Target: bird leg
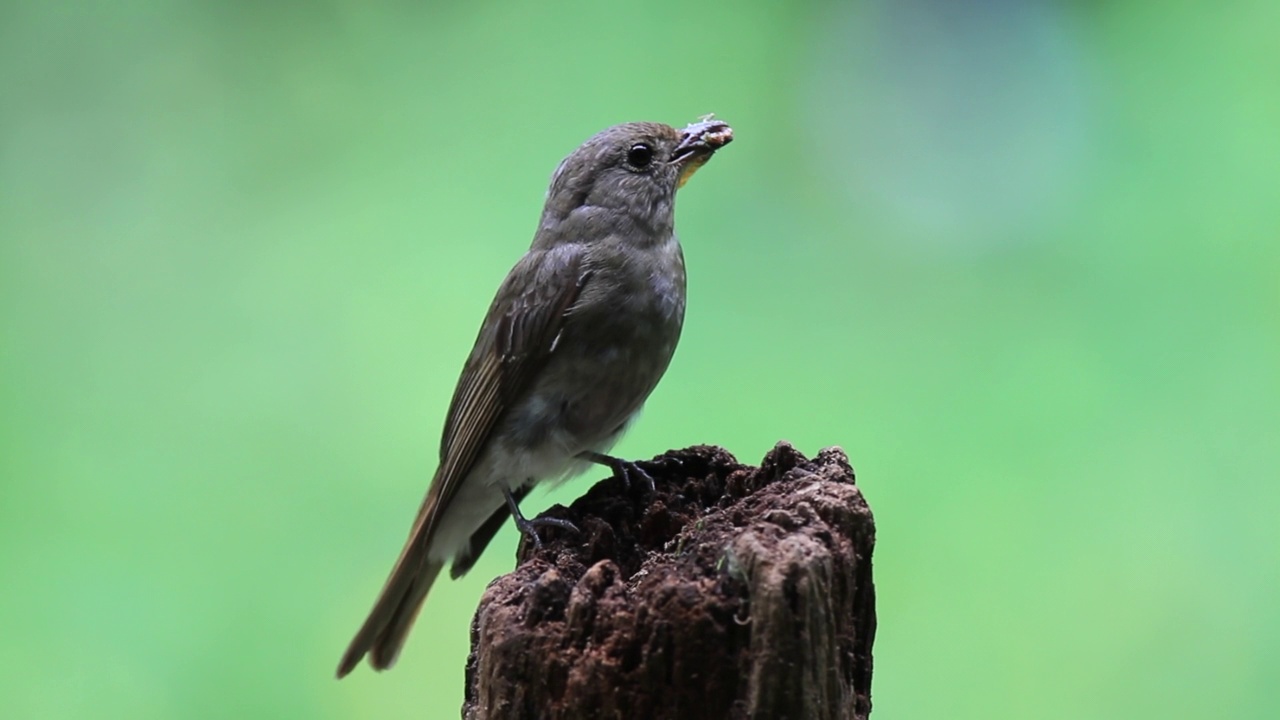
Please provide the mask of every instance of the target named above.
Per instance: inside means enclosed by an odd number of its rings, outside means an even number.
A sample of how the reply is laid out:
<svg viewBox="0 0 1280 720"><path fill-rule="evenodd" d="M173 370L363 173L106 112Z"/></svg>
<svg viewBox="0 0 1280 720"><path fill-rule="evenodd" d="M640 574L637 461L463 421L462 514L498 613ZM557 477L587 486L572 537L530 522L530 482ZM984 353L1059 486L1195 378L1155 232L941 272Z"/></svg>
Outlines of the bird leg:
<svg viewBox="0 0 1280 720"><path fill-rule="evenodd" d="M502 482L501 489L509 511L518 530L532 540L536 548L542 548L542 543L536 531L537 527L554 527L578 533L578 528L571 522L565 519L541 517L528 520L520 511L518 501L506 484Z"/></svg>
<svg viewBox="0 0 1280 720"><path fill-rule="evenodd" d="M592 451L584 451L578 455L579 458L608 467L612 470L614 477L622 481L626 489L630 490L632 477L637 478L643 485L648 494L655 493L655 482L651 476L634 462Z"/></svg>

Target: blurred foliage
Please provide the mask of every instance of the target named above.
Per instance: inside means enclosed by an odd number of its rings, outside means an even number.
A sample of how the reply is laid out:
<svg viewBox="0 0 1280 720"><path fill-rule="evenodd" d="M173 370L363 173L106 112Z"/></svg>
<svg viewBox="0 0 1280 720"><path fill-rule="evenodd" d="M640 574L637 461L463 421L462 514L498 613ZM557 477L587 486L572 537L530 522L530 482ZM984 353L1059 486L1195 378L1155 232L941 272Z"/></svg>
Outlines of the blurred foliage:
<svg viewBox="0 0 1280 720"><path fill-rule="evenodd" d="M641 118L682 124L712 110L735 126L738 140L682 191L679 219L692 291L684 341L669 374L619 452L637 458L700 442L722 444L750 463L783 437L810 453L832 443L846 447L879 520L876 718L1271 718L1280 659L1280 214L1280 3L1012 2L633 3L52 3L12 0L0 6L0 611L0 715L7 717L457 717L471 614L486 581L510 568L516 534L508 527L466 580L438 585L395 672L331 679L338 655L375 597L424 491L452 386L494 288L530 240L547 178L561 157L602 126ZM585 478L532 498L534 511L584 491Z"/></svg>

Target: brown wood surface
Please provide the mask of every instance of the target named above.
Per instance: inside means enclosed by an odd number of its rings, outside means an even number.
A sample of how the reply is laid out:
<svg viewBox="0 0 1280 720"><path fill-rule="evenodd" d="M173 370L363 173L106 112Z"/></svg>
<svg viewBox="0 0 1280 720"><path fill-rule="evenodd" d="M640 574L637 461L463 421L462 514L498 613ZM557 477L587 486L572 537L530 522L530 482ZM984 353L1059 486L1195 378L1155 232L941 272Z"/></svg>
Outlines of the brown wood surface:
<svg viewBox="0 0 1280 720"><path fill-rule="evenodd" d="M787 443L779 443L757 467L742 466L723 449L701 446L670 453L640 465L656 479L656 493L649 495L635 482L628 491L618 479L603 480L569 508L553 507L546 515L571 520L581 531L542 530L543 548L522 541L517 569L489 585L473 621L463 717L469 720L702 719L819 720L868 717L876 620L871 562L875 523L843 451L830 447L810 461Z"/></svg>

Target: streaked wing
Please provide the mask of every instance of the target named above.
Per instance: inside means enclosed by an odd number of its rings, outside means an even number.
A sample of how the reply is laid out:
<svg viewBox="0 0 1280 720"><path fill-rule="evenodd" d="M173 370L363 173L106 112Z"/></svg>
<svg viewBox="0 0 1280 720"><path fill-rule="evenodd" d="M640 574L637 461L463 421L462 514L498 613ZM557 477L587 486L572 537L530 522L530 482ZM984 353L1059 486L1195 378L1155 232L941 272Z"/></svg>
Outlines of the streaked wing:
<svg viewBox="0 0 1280 720"><path fill-rule="evenodd" d="M400 555L368 617L339 662L338 677L343 677L369 652L374 668L388 668L394 661L443 562L430 559L430 546L436 527L488 441L495 426L511 403L525 391L554 349L564 321L591 276L584 267L583 246L572 245L528 252L509 274L493 301L456 389L445 424L439 467Z"/></svg>
<svg viewBox="0 0 1280 720"><path fill-rule="evenodd" d="M490 309L474 349L465 366L449 410L442 439L439 471L431 489L438 501L429 509L424 507L428 538L439 514L446 510L460 483L466 478L500 417L517 397L525 391L553 350L566 317L591 276L583 267L582 246L572 245L541 252L532 251L512 270ZM525 279L518 287L516 277Z"/></svg>

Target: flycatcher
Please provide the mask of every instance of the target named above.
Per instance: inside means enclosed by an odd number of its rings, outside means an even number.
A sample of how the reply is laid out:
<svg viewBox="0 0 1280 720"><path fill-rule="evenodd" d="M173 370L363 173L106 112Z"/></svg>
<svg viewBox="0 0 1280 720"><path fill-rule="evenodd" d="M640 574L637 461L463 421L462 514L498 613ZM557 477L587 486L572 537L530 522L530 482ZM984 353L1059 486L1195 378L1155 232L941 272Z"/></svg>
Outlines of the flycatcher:
<svg viewBox="0 0 1280 720"><path fill-rule="evenodd" d="M637 478L651 485L653 480L633 463L604 454L623 432L667 369L680 336L686 301L686 275L682 251L673 229L676 190L719 149L733 140L731 126L708 117L681 130L657 123L626 123L599 132L562 161L551 179L543 212L531 246L499 287L457 384L444 426L439 465L400 555L370 613L341 659L336 675L345 676L367 655L375 670L392 666L434 581L446 562L454 579L467 572L508 517L536 543L539 524L574 528L565 520L524 518L518 504L537 481L562 479L582 471L592 462L608 466L625 481Z"/></svg>

